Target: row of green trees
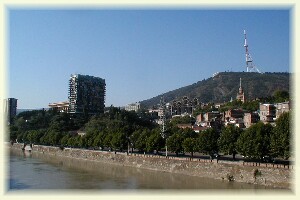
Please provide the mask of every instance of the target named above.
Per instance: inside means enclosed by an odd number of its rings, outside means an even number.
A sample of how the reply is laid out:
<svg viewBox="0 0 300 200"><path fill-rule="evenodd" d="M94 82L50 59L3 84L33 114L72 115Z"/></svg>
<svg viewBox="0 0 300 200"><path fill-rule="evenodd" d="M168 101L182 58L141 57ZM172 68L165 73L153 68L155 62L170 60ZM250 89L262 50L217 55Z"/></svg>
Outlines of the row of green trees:
<svg viewBox="0 0 300 200"><path fill-rule="evenodd" d="M211 128L203 131L198 134L185 134L175 133L167 139L167 145L169 150L178 154L180 152L190 152L193 157L193 152L201 152L212 156L215 152L221 152L225 155L232 155L234 160L237 153L238 153L252 159L258 159L263 160L267 157L271 157L275 158L278 157L287 159L291 156L290 139L290 134L289 113L283 113L276 122L276 126L274 127L269 124L265 124L261 122L253 125L247 129L243 130L235 126L231 125L224 127L220 133Z"/></svg>
<svg viewBox="0 0 300 200"><path fill-rule="evenodd" d="M211 128L196 134L192 129L183 129L177 128L177 124L182 122L192 120L187 118L178 119L176 118L169 123L167 127L167 139L163 139L160 134L160 129L158 125L150 121L146 113L140 114L133 112L128 112L117 108L111 107L107 113L92 117L76 116L65 113L57 113L53 111L37 111L24 113L16 118L14 123L10 127L10 139L14 141L47 145L76 147L81 148L107 148L117 151L123 151L129 148L137 150L141 152L157 152L163 150L167 145L168 151L175 152L177 156L179 153L190 152L192 157L195 152L199 152L211 155L218 152L228 155L232 155L234 160L236 153L255 159L262 159L267 156L276 157L281 157L287 160L290 156L290 118L289 113L282 114L276 122L274 127L269 124L258 123L245 130L240 129L234 126L225 126L220 132ZM75 135L73 130L78 130L81 126L86 135L82 136Z"/></svg>

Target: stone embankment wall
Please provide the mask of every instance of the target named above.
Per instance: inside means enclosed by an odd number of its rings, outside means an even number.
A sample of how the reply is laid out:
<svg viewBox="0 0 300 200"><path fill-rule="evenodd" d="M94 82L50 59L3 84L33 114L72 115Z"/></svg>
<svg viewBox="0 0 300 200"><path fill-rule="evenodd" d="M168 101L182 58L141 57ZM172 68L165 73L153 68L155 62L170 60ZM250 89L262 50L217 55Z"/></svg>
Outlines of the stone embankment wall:
<svg viewBox="0 0 300 200"><path fill-rule="evenodd" d="M133 154L108 152L104 151L98 151L70 148L61 149L58 147L52 147L48 146L34 145L31 151L47 154L70 157L78 159L85 159L108 163L134 167L146 169L162 171L202 177L211 178L222 180L264 185L279 188L283 188L292 189L294 172L293 166L276 165L270 164L238 162L200 159L182 158L158 156L154 155ZM23 144L15 143L11 148L22 150Z"/></svg>

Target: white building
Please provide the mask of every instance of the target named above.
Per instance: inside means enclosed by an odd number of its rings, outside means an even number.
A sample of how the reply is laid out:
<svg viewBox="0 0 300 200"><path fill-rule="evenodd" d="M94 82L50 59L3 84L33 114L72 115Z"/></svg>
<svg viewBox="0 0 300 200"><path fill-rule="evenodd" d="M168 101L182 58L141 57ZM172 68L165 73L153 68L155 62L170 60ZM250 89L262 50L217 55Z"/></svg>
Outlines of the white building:
<svg viewBox="0 0 300 200"><path fill-rule="evenodd" d="M134 103L132 103L125 106L125 110L128 111L133 111L137 112L140 108L140 103L138 102Z"/></svg>

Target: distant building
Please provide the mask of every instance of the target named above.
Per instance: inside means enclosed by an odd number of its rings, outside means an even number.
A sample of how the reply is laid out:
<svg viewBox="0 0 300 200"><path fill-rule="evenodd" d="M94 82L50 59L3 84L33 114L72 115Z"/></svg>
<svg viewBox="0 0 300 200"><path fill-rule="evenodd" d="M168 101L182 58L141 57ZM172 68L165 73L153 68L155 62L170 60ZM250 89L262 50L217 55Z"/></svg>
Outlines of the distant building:
<svg viewBox="0 0 300 200"><path fill-rule="evenodd" d="M255 113L244 113L244 124L246 128L248 128L252 125L258 122L260 118L258 113L254 112Z"/></svg>
<svg viewBox="0 0 300 200"><path fill-rule="evenodd" d="M200 127L204 127L208 128L211 127L216 129L220 129L222 125L222 121L224 117L223 113L221 113L217 111L211 111L213 112L209 112L202 114L202 113L196 116L196 126ZM198 132L201 129L201 130L205 130L202 128L198 128L199 129ZM197 127L195 128L197 129Z"/></svg>
<svg viewBox="0 0 300 200"><path fill-rule="evenodd" d="M16 115L17 111L17 99L13 98L7 98L9 99L5 99L5 113L7 117L8 124L11 124L12 120Z"/></svg>
<svg viewBox="0 0 300 200"><path fill-rule="evenodd" d="M188 128L192 129L193 127L193 125L189 123L190 124L177 124L177 127L181 129L185 129Z"/></svg>
<svg viewBox="0 0 300 200"><path fill-rule="evenodd" d="M194 124L193 129L196 133L198 133L211 127L204 126L206 127L204 127L195 125Z"/></svg>
<svg viewBox="0 0 300 200"><path fill-rule="evenodd" d="M239 100L244 103L245 101L245 97L244 92L242 88L241 81L241 77L240 80L240 84L239 91L238 91L236 99Z"/></svg>
<svg viewBox="0 0 300 200"><path fill-rule="evenodd" d="M198 104L199 106L199 102L197 98L190 99L186 96L183 96L181 100L177 101L175 100L170 103L168 107L172 116L175 115L180 115L185 114L183 115L192 114L193 112L193 111Z"/></svg>
<svg viewBox="0 0 300 200"><path fill-rule="evenodd" d="M48 107L49 106L52 110L57 110L59 112L69 112L69 101L65 101L63 102L53 103L49 103Z"/></svg>
<svg viewBox="0 0 300 200"><path fill-rule="evenodd" d="M125 106L125 110L128 111L133 111L138 112L136 111L140 110L140 103L138 102L134 103L132 103Z"/></svg>
<svg viewBox="0 0 300 200"><path fill-rule="evenodd" d="M104 79L92 76L76 74L77 75L71 75L69 82L69 113L82 113L95 114L104 112L105 102L106 85Z"/></svg>
<svg viewBox="0 0 300 200"><path fill-rule="evenodd" d="M227 120L234 118L236 119L237 118L243 118L244 114L244 111L240 109L231 109L227 111L225 111L225 120L229 121Z"/></svg>
<svg viewBox="0 0 300 200"><path fill-rule="evenodd" d="M231 109L227 111L225 111L225 120L224 118L225 123L224 123L226 127L229 124L231 124L241 128L244 127L244 119L243 121L244 115L244 111L240 109Z"/></svg>
<svg viewBox="0 0 300 200"><path fill-rule="evenodd" d="M276 110L276 119L278 119L280 115L284 113L285 112L289 112L290 110L290 102L288 101L289 102L284 102L275 104Z"/></svg>
<svg viewBox="0 0 300 200"><path fill-rule="evenodd" d="M260 102L259 109L260 120L265 123L274 122L274 118L276 117L276 108L274 104L261 104Z"/></svg>

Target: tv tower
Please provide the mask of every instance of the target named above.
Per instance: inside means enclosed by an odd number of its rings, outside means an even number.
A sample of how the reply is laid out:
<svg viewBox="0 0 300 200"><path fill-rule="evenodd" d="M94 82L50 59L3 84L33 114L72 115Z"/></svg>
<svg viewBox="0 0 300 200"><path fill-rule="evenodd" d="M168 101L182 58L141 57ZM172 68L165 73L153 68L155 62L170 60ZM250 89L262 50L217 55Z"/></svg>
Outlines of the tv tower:
<svg viewBox="0 0 300 200"><path fill-rule="evenodd" d="M246 62L247 72L257 72L261 73L256 67L253 63L253 61L248 49L247 39L246 34L246 30L244 30L244 44L245 50Z"/></svg>

